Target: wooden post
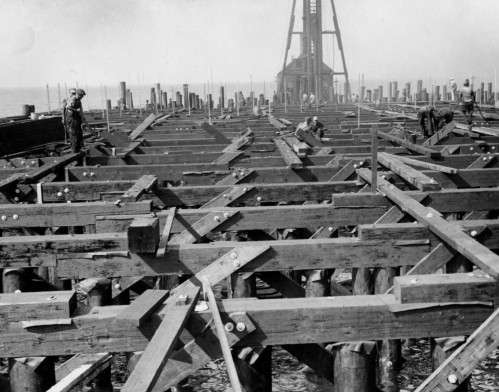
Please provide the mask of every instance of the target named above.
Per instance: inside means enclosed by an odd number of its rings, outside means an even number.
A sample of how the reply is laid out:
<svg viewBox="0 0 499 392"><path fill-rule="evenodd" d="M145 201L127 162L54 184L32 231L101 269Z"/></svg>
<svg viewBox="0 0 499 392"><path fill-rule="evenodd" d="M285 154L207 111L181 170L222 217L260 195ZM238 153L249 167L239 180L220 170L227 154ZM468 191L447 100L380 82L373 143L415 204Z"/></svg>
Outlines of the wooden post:
<svg viewBox="0 0 499 392"><path fill-rule="evenodd" d="M386 340L377 342L378 358L378 366L380 377L380 384L382 384L385 390L398 390L397 376L401 365L401 347L400 340ZM375 283L375 294L383 294L393 286L393 281L398 272L396 268L376 268L374 273Z"/></svg>
<svg viewBox="0 0 499 392"><path fill-rule="evenodd" d="M432 361L432 370L435 371L454 351L465 342L464 338L460 343L457 338L453 343L455 344L454 347L445 347L450 343L448 338L442 338L438 339L431 339ZM468 377L453 391L458 392L468 392L470 383L470 378Z"/></svg>
<svg viewBox="0 0 499 392"><path fill-rule="evenodd" d="M99 278L95 279L86 279L80 283L80 288L86 292L88 296L88 301L90 306L101 306L110 305L112 302L111 280L104 278ZM94 392L113 392L113 389L111 381L111 367L107 367L94 381Z"/></svg>
<svg viewBox="0 0 499 392"><path fill-rule="evenodd" d="M54 361L53 357L29 357L25 358L9 358L9 368L10 388L11 392L44 392L55 384L55 374ZM2 281L4 293L12 293L18 290L22 291L28 286L22 269L3 269Z"/></svg>
<svg viewBox="0 0 499 392"><path fill-rule="evenodd" d="M334 346L335 353L334 360L334 379L335 391L364 392L372 392L376 391L376 379L374 351L369 353L362 347L359 350L354 350L353 344L345 343L340 345ZM363 346L360 344L357 346Z"/></svg>

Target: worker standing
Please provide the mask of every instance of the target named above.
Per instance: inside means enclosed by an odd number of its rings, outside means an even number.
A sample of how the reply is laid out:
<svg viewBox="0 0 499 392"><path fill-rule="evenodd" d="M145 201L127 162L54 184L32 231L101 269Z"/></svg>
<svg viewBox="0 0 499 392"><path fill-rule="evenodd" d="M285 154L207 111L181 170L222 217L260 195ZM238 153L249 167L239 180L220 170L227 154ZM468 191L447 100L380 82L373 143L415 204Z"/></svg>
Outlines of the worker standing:
<svg viewBox="0 0 499 392"><path fill-rule="evenodd" d="M71 96L66 104L65 109L65 113L66 125L69 131L72 153L80 152L83 147L83 138L82 125L84 121L83 110L81 99L86 95L85 91L81 89L77 89L74 95Z"/></svg>
<svg viewBox="0 0 499 392"><path fill-rule="evenodd" d="M69 135L68 134L68 126L66 122L66 112L67 114L66 106L68 102L71 98L72 96L76 95L76 89L71 87L68 91L69 95L68 97L63 99L61 103L62 107L62 123L64 127L65 135L65 143Z"/></svg>
<svg viewBox="0 0 499 392"><path fill-rule="evenodd" d="M316 98L313 92L310 95L310 105L311 105L315 104L315 100Z"/></svg>
<svg viewBox="0 0 499 392"><path fill-rule="evenodd" d="M305 92L302 97L303 106L306 106L308 103L308 96Z"/></svg>
<svg viewBox="0 0 499 392"><path fill-rule="evenodd" d="M461 106L461 110L464 116L466 117L469 130L471 130L472 126L473 111L474 107L475 99L475 94L471 87L468 79L466 79L461 90L460 95L460 100L462 100Z"/></svg>
<svg viewBox="0 0 499 392"><path fill-rule="evenodd" d="M454 78L451 77L450 79L450 83L451 95L452 101L456 101L457 89L457 84L454 79ZM446 96L445 98L447 98Z"/></svg>
<svg viewBox="0 0 499 392"><path fill-rule="evenodd" d="M434 108L428 105L420 108L418 112L418 118L421 129L424 137L429 137L433 135L435 131L435 120ZM426 118L428 121L428 130L425 124Z"/></svg>

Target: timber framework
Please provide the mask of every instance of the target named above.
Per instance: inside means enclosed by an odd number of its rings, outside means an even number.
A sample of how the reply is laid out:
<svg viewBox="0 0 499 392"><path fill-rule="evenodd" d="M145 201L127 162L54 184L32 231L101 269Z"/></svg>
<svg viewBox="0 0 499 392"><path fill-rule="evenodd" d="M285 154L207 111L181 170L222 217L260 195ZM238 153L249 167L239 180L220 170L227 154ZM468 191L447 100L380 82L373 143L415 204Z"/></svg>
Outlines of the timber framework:
<svg viewBox="0 0 499 392"><path fill-rule="evenodd" d="M467 380L476 366L499 346L498 280L499 276L499 167L497 161L499 130L496 119L469 129L458 116L428 140L417 134L416 109L398 105L344 104L316 107L309 115L318 115L328 129L322 141L305 134L300 141L292 130L305 116L297 106L262 107L259 115L225 113L209 122L199 110L155 113L139 118L137 111L111 112L109 130L94 112L94 134L86 137L87 152L61 155L54 149L45 157L23 152L2 158L0 221L0 266L3 270L3 292L0 296L0 357L9 358L10 380L0 378L0 385L20 386L33 380L52 392L73 391L90 382L109 391L112 353L127 352L130 374L121 391L168 391L215 358L225 358L233 390L271 391L270 348L280 346L334 385L337 390L374 390L376 356L384 378L401 359L393 349L403 340L432 337L437 344L445 337L465 336L449 350L417 391L452 391ZM54 356L72 356L69 360L54 368ZM337 277L351 272L351 285L347 287ZM259 296L261 286L275 293L270 299ZM357 363L357 374L346 363Z"/></svg>

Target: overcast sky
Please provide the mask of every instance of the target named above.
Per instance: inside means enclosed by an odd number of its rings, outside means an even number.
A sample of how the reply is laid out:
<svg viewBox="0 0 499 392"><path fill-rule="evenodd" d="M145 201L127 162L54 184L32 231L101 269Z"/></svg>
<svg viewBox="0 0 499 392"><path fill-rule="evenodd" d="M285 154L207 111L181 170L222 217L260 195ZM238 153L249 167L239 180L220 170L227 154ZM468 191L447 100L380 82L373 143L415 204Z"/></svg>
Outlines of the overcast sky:
<svg viewBox="0 0 499 392"><path fill-rule="evenodd" d="M212 76L214 82L249 82L251 75L254 81L273 81L276 74L282 67L292 0L21 0L0 0L0 87L36 86L78 81L83 85L117 84L120 80L145 83L192 83L208 81ZM499 0L336 0L335 4L343 41L347 65L352 82L357 82L359 73L364 73L366 80L398 80L400 84L411 80L432 78L445 84L451 75L459 81L473 74L480 81L494 81L495 70L499 63ZM339 70L341 61L330 35L324 44L324 61ZM330 0L324 0L325 13L324 29L333 30ZM301 29L301 1L297 0L295 32ZM293 54L297 55L298 36L294 36Z"/></svg>

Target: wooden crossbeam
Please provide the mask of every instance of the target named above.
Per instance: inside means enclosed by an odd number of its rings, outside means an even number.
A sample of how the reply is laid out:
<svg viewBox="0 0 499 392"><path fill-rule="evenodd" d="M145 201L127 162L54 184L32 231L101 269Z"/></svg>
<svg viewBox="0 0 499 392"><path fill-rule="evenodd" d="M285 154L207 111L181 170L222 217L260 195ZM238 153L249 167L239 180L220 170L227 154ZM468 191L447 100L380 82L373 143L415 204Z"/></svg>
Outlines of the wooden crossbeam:
<svg viewBox="0 0 499 392"><path fill-rule="evenodd" d="M321 156L325 156L330 154L334 151L333 147L323 147L314 155Z"/></svg>
<svg viewBox="0 0 499 392"><path fill-rule="evenodd" d="M0 181L0 190L3 190L11 186L15 185L26 176L25 175L24 173L16 173Z"/></svg>
<svg viewBox="0 0 499 392"><path fill-rule="evenodd" d="M110 366L112 355L108 353L99 353L95 354L80 354L75 356L56 369L56 379L60 380L46 392L77 392L81 390L82 386L86 385L94 379L104 370ZM68 367L72 368L70 372L64 372ZM62 373L65 373L64 377L60 377Z"/></svg>
<svg viewBox="0 0 499 392"><path fill-rule="evenodd" d="M145 139L143 138L139 138L129 143L128 147L123 148L117 155L120 158L124 158L126 157L133 152L140 146L142 145Z"/></svg>
<svg viewBox="0 0 499 392"><path fill-rule="evenodd" d="M230 162L244 154L244 153L240 151L235 151L237 152L227 152L221 155L211 163L214 164L219 165L230 164Z"/></svg>
<svg viewBox="0 0 499 392"><path fill-rule="evenodd" d="M303 163L297 156L291 148L289 147L287 143L280 139L275 139L274 141L282 156L287 166L292 169L303 169Z"/></svg>
<svg viewBox="0 0 499 392"><path fill-rule="evenodd" d="M252 142L253 141L255 136L253 132L249 127L238 136L234 138L229 146L225 147L222 151L224 153L237 151L238 150L245 145Z"/></svg>
<svg viewBox="0 0 499 392"><path fill-rule="evenodd" d="M200 207L201 209L208 208L215 208L226 207L228 206L242 196L252 191L255 188L252 186L234 186L225 191Z"/></svg>
<svg viewBox="0 0 499 392"><path fill-rule="evenodd" d="M351 160L343 166L338 172L329 179L329 182L344 181L346 181L350 176L354 174L358 166L358 161L356 160Z"/></svg>
<svg viewBox="0 0 499 392"><path fill-rule="evenodd" d="M106 130L102 130L104 131L101 131L101 137L103 138L113 146L116 147L122 147L127 148L130 144L130 140L127 136L122 133L118 131L111 133Z"/></svg>
<svg viewBox="0 0 499 392"><path fill-rule="evenodd" d="M472 273L469 274L457 273L451 274L435 274L423 275L401 276L394 278L394 294L396 299L402 303L437 303L460 302L483 301L497 301L497 293L499 286L493 278L482 276Z"/></svg>
<svg viewBox="0 0 499 392"><path fill-rule="evenodd" d="M269 112L268 120L269 118L269 121L273 126L279 130L281 130L287 128L287 125L285 125L282 123L271 114Z"/></svg>
<svg viewBox="0 0 499 392"><path fill-rule="evenodd" d="M292 148L299 158L302 158L306 156L308 152L309 148L307 144L299 141L296 137L292 136L290 136L285 138L288 145Z"/></svg>
<svg viewBox="0 0 499 392"><path fill-rule="evenodd" d="M394 156L397 160L410 165L438 171L445 173L452 174L459 174L459 169L449 167L419 160L409 158L405 156L398 155Z"/></svg>
<svg viewBox="0 0 499 392"><path fill-rule="evenodd" d="M140 136L141 136L144 131L153 123L156 117L155 113L151 113L142 123L138 125L135 129L129 136L129 137L132 141L136 139Z"/></svg>
<svg viewBox="0 0 499 392"><path fill-rule="evenodd" d="M210 212L204 217L193 224L188 228L168 242L168 245L186 244L195 242L235 215L239 211L235 210L229 211L214 211Z"/></svg>
<svg viewBox="0 0 499 392"><path fill-rule="evenodd" d="M499 256L466 234L444 219L436 215L429 209L425 207L397 188L380 178L377 181L381 180L379 187L380 192L387 195L391 200L428 227L434 233L454 249L465 256L476 265L490 275L497 279L499 278Z"/></svg>
<svg viewBox="0 0 499 392"><path fill-rule="evenodd" d="M219 143L226 144L230 144L230 140L214 127L206 122L204 122L201 126L201 128L217 141Z"/></svg>
<svg viewBox="0 0 499 392"><path fill-rule="evenodd" d="M165 302L165 310L167 315L160 324L151 340L122 389L123 392L138 392L136 391L150 392L157 380L168 358L172 352L179 337L196 303L200 291L199 287L186 287L176 290L176 294L168 298ZM187 297L187 304L179 306L176 301L180 295Z"/></svg>
<svg viewBox="0 0 499 392"><path fill-rule="evenodd" d="M146 192L148 192L157 185L158 180L155 175L144 175L138 179L133 185L133 186L122 195L121 200L129 202L134 202L138 201L141 196Z"/></svg>
<svg viewBox="0 0 499 392"><path fill-rule="evenodd" d="M233 170L230 174L221 180L217 182L217 185L234 185L247 178L251 174L255 172L254 168L249 170L246 170L243 172L237 170Z"/></svg>
<svg viewBox="0 0 499 392"><path fill-rule="evenodd" d="M472 131L473 129L473 132L485 135L492 136L499 136L499 130L498 128L486 127L481 127L473 126ZM470 127L466 124L462 123L455 123L457 129L468 130L469 128Z"/></svg>
<svg viewBox="0 0 499 392"><path fill-rule="evenodd" d="M167 218L161 234L156 255L158 257L163 257L166 251L168 242L176 212L176 208L173 207L169 209Z"/></svg>
<svg viewBox="0 0 499 392"><path fill-rule="evenodd" d="M451 122L447 124L439 131L423 142L422 146L432 146L438 144L439 141L444 139L453 131L455 127L455 124L452 120Z"/></svg>
<svg viewBox="0 0 499 392"><path fill-rule="evenodd" d="M427 147L412 143L408 142L408 141L398 137L393 136L388 133L384 132L378 130L378 136L383 139L389 140L402 146L412 151L434 158L437 158L441 156L440 152Z"/></svg>
<svg viewBox="0 0 499 392"><path fill-rule="evenodd" d="M408 182L423 191L436 190L441 189L440 185L436 181L432 179L420 172L398 160L395 156L382 152L378 153L378 159L381 164L388 168Z"/></svg>
<svg viewBox="0 0 499 392"><path fill-rule="evenodd" d="M147 290L133 301L129 306L116 316L116 321L127 323L134 326L140 327L163 302L168 297L169 291L167 290Z"/></svg>
<svg viewBox="0 0 499 392"><path fill-rule="evenodd" d="M473 333L464 344L454 351L416 390L416 392L447 392L454 391L472 372L478 365L482 361L499 346L499 308L497 308L491 316L478 328Z"/></svg>

